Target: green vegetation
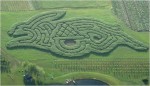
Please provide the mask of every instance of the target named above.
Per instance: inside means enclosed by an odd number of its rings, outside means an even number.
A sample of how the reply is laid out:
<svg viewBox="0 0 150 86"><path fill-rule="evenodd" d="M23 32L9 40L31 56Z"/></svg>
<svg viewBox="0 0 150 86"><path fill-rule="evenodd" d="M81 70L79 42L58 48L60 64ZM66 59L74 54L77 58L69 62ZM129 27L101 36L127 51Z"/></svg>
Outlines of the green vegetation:
<svg viewBox="0 0 150 86"><path fill-rule="evenodd" d="M110 58L108 59L100 59L102 60L98 59L78 60L57 60L53 62L52 63L51 68L55 70L57 69L58 70L62 72L76 72L78 71L83 72L81 71L88 72L98 72L103 74L110 75L116 77L120 80L130 80L134 81L134 79L145 78L149 78L147 77L149 74L148 59L138 58L140 59L134 58L122 58L118 59L120 58L113 59L115 58L111 59ZM123 77L125 78L120 78L120 76ZM34 60L33 62L35 62Z"/></svg>
<svg viewBox="0 0 150 86"><path fill-rule="evenodd" d="M143 81L142 80L146 79L150 80L148 79L149 59L149 50L147 51L141 51L135 50L126 46L120 46L116 48L113 49L116 49L110 52L112 53L101 53L97 54L93 53L85 55L80 57L74 58L68 58L64 56L60 55L55 55L51 53L46 52L42 52L38 50L31 48L22 47L19 49L16 48L11 50L6 48L6 44L11 40L18 39L17 35L16 38L8 36L8 31L12 30L12 26L16 26L19 22L26 21L23 23L25 23L31 20L27 20L36 16L34 15L50 12L48 11L59 12L61 9L56 8L61 6L59 5L52 6L54 2L55 3L59 3L60 2L51 1L51 3L46 2L44 6L45 6L44 9L39 10L27 11L19 11L19 10L16 12L12 11L6 12L1 12L1 16L2 20L1 21L2 25L0 29L1 29L1 38L2 36L1 43L1 56L7 58L7 59L10 63L10 69L11 71L9 73L5 72L1 73L1 84L4 85L22 85L26 84L23 78L24 72L21 71L25 69L21 66L21 62L28 61L36 65L37 66L42 67L45 72L45 78L42 84L65 84L66 79L78 79L91 78L91 79L95 78L99 80L103 81L112 85L144 85ZM136 32L127 27L127 26L112 13L110 1L106 2L106 3L102 1L98 1L97 4L101 4L102 6L90 8L86 8L87 3L85 2L86 4L81 4L86 7L85 8L72 8L64 5L63 7L68 9L64 10L67 12L63 19L57 20L58 22L65 21L76 20L76 18L85 18L85 17L89 19L95 18L94 20L100 21L104 23L106 23L110 25L120 25L120 27L121 33L125 33L129 35L133 38L147 45L149 44L149 32L141 32L143 33ZM70 46L78 42L74 42L72 39L70 44L66 43ZM95 37L93 38L97 39L99 38ZM67 40L65 42L69 41L71 40ZM108 6L106 5L104 4L108 4ZM49 6L46 5L47 3ZM23 36L22 34L20 37Z"/></svg>
<svg viewBox="0 0 150 86"><path fill-rule="evenodd" d="M33 84L33 80L35 84L44 84L42 83L45 77L45 70L44 72L43 68L40 67L35 65L35 64L27 62L23 62L22 65L23 65L24 73L25 73L24 76L24 80L27 85L29 82L32 82ZM28 81L31 80L32 80L32 81Z"/></svg>
<svg viewBox="0 0 150 86"><path fill-rule="evenodd" d="M126 34L121 31L119 25L110 25L94 19L84 18L78 18L66 20L60 20L65 14L66 13L62 11L58 12L50 12L39 15L32 18L26 22L20 23L14 26L13 29L8 32L9 36L15 37L13 40L8 43L7 48L24 47L32 47L42 49L46 51L49 51L54 52L60 55L70 57L81 56L91 52L101 53L105 53L109 52L119 45L125 45L129 46L134 49L141 50L148 50L148 46L146 46L142 43L132 38Z"/></svg>
<svg viewBox="0 0 150 86"><path fill-rule="evenodd" d="M149 6L148 1L112 1L112 4L114 12L117 16L119 18L127 24L125 25L128 25L132 30L141 32L142 31L149 31L149 14L148 9L149 11Z"/></svg>

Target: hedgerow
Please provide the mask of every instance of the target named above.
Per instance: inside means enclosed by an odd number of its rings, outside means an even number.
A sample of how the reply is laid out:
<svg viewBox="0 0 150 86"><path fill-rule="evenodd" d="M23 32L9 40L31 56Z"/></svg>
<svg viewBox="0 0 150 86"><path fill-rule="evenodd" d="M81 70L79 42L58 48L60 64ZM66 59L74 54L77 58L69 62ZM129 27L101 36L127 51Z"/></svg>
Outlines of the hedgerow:
<svg viewBox="0 0 150 86"><path fill-rule="evenodd" d="M50 12L42 14L38 16L33 17L29 20L26 22L20 23L14 26L13 29L8 32L9 36L16 37L8 43L7 47L10 48L24 46L22 47L30 46L41 49L53 52L60 55L69 57L80 56L84 55L91 52L102 53L110 52L111 51L117 46L123 44L121 45L126 45L138 50L147 50L148 48L147 46L131 37L121 31L121 29L119 25L110 25L95 19L83 18L76 18L72 19L60 20L65 14L66 13L61 11L59 12Z"/></svg>

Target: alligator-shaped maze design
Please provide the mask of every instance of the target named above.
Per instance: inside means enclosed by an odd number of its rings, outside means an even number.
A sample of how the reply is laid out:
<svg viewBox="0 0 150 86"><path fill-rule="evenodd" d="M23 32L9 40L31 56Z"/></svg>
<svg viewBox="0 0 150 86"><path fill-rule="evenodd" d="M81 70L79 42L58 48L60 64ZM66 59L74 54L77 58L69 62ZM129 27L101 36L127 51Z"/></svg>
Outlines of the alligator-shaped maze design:
<svg viewBox="0 0 150 86"><path fill-rule="evenodd" d="M129 36L121 30L119 25L110 25L95 19L85 18L83 18L61 19L65 16L66 12L62 11L57 11L59 12L54 11L56 12L47 12L31 18L30 20L14 25L13 29L11 29L8 33L9 35L13 37L13 39L7 44L7 48L22 47L33 47L41 49L50 51L63 56L70 57L81 56L91 52L101 53L105 53L109 52L119 45L126 45L136 50L148 50L148 46L144 44Z"/></svg>

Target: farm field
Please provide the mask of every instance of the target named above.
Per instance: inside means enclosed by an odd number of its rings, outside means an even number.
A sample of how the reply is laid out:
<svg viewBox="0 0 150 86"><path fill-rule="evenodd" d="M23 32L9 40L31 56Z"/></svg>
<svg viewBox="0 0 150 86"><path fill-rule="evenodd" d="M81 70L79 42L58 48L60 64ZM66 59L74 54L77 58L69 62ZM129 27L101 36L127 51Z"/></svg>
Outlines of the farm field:
<svg viewBox="0 0 150 86"><path fill-rule="evenodd" d="M2 0L1 3L1 8L2 6L1 10L4 11L23 11L28 10L32 10L35 8L30 4L32 3L28 0L12 1L6 1L8 0L4 1Z"/></svg>
<svg viewBox="0 0 150 86"><path fill-rule="evenodd" d="M44 76L45 78L41 80L45 85L56 84L65 84L66 79L74 79L95 78L101 80L111 85L144 85L143 79L149 80L149 32L137 32L131 29L125 25L123 21L122 21L113 14L111 5L111 1L99 1L101 0L93 1L87 1L89 2L84 1L84 4L81 5L81 3L76 1L71 1L67 3L60 1L46 1L36 2L32 1L33 6L38 5L40 9L35 9L23 11L8 11L5 6L6 11L1 11L1 57L8 61L10 65L10 72L1 72L1 85L15 85L34 84L32 83L27 83L23 80L23 76L25 73L24 69L21 64L26 61L32 63L40 67L44 70L45 74ZM118 32L118 34L120 29L122 34L128 34L124 36L126 36L132 40L138 40L135 44L131 42L128 46L122 45L117 46L112 48L108 47L109 52L105 53L100 53L104 51L89 52L84 54L84 51L80 53L70 54L65 52L55 52L55 50L60 50L54 47L47 50L44 46L42 49L36 49L41 47L30 48L31 45L24 45L19 48L9 49L8 45L10 41L15 39L18 37L12 37L7 34L12 30L12 26L17 26L18 23L23 22L27 22L31 20L37 15L43 14L49 12L51 13L59 11L65 11L66 13L64 17L58 22L65 22L74 18L86 18L95 19L102 22L107 24L111 27L114 25L120 25ZM104 33L100 31L101 35ZM42 84L37 82L36 82L36 84ZM14 41L14 45L11 46L16 46ZM57 3L59 5L53 5ZM96 34L100 35L99 34L92 31ZM55 24L55 19L53 24ZM98 29L96 27L95 31ZM92 23L89 24L95 25ZM12 9L16 9L15 7ZM90 29L87 31L91 31ZM19 47L19 43L17 46ZM72 47L69 49L73 49ZM77 55L77 57L73 56ZM73 5L71 4L76 3ZM7 3L8 4L11 2ZM68 24L70 23L65 23ZM138 44L140 45L135 45Z"/></svg>

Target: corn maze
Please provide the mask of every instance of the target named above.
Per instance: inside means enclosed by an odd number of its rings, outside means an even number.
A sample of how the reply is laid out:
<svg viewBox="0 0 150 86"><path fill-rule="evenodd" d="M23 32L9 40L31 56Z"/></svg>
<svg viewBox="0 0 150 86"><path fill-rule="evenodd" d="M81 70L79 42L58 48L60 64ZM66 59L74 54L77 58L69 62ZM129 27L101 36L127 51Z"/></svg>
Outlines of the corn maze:
<svg viewBox="0 0 150 86"><path fill-rule="evenodd" d="M52 71L58 70L62 72L67 72L65 73L72 72L97 72L110 75L114 76L121 79L123 79L119 77L125 77L123 78L127 80L130 79L137 79L147 77L149 76L149 64L148 59L142 58L129 58L131 59L125 58L117 58L113 60L109 59L94 59L78 60L57 60L52 62L51 69L55 69Z"/></svg>
<svg viewBox="0 0 150 86"><path fill-rule="evenodd" d="M12 30L8 31L8 33L13 39L7 44L7 48L26 47L31 47L48 51L53 52L57 54L62 56L69 57L81 56L87 54L91 52L100 53L106 53L111 51L115 48L119 46L119 45L128 46L136 50L148 50L148 46L142 43L131 37L122 31L120 26L118 25L111 25L98 20L99 19L82 18L62 19L65 15L67 13L63 11L59 11L57 12L49 12L41 14L37 16L32 17L31 19L25 22L22 22L17 24L12 27Z"/></svg>

